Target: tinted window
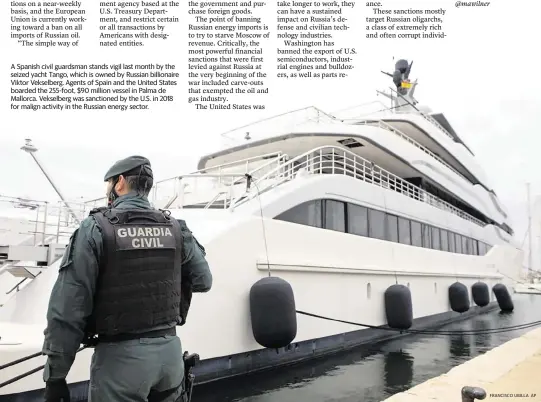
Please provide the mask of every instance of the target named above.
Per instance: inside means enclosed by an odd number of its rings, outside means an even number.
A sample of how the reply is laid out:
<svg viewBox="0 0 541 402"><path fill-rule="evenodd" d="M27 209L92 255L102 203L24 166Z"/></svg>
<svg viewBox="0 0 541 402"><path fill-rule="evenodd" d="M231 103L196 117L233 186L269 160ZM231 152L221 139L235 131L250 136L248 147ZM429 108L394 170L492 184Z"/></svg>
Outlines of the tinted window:
<svg viewBox="0 0 541 402"><path fill-rule="evenodd" d="M474 254L473 249L473 239L469 238L467 238L467 254L471 254L470 255Z"/></svg>
<svg viewBox="0 0 541 402"><path fill-rule="evenodd" d="M480 241L478 243L478 254L482 256L486 254L486 248L484 243Z"/></svg>
<svg viewBox="0 0 541 402"><path fill-rule="evenodd" d="M367 208L351 204L348 204L348 232L352 234L364 236L368 236L368 210Z"/></svg>
<svg viewBox="0 0 541 402"><path fill-rule="evenodd" d="M422 224L422 239L423 247L427 248L431 248L431 235L430 226L425 224Z"/></svg>
<svg viewBox="0 0 541 402"><path fill-rule="evenodd" d="M455 234L452 232L448 232L449 247L449 251L454 253L455 251L456 253L455 240Z"/></svg>
<svg viewBox="0 0 541 402"><path fill-rule="evenodd" d="M385 240L385 213L377 210L369 209L369 236L373 238Z"/></svg>
<svg viewBox="0 0 541 402"><path fill-rule="evenodd" d="M462 236L462 253L464 254L468 254L467 242L467 238L468 237Z"/></svg>
<svg viewBox="0 0 541 402"><path fill-rule="evenodd" d="M346 203L334 200L316 200L303 203L279 215L274 219L310 226L345 232L347 227L348 233L417 246L458 253L484 256L492 246L480 241L442 229L393 215L389 215L381 211L347 203L347 214L346 210Z"/></svg>
<svg viewBox="0 0 541 402"><path fill-rule="evenodd" d="M449 251L448 233L447 230L441 229L441 234L440 238L441 246L441 250L445 251Z"/></svg>
<svg viewBox="0 0 541 402"><path fill-rule="evenodd" d="M392 215L387 215L386 218L386 224L387 228L386 239L390 241L397 242L398 242L398 219L396 216Z"/></svg>
<svg viewBox="0 0 541 402"><path fill-rule="evenodd" d="M458 253L462 253L462 242L461 237L460 235L455 233L455 251Z"/></svg>
<svg viewBox="0 0 541 402"><path fill-rule="evenodd" d="M345 232L345 203L339 201L329 200L325 200L325 228L338 231Z"/></svg>
<svg viewBox="0 0 541 402"><path fill-rule="evenodd" d="M322 200L316 200L314 201L310 201L299 205L281 214L274 219L276 219L290 222L304 225L317 227L322 228Z"/></svg>
<svg viewBox="0 0 541 402"><path fill-rule="evenodd" d="M431 228L432 234L432 248L438 250L442 249L441 248L440 239L440 229L438 228L433 227Z"/></svg>
<svg viewBox="0 0 541 402"><path fill-rule="evenodd" d="M399 217L398 220L398 232L399 242L405 244L411 244L410 222L408 219L403 218Z"/></svg>
<svg viewBox="0 0 541 402"><path fill-rule="evenodd" d="M412 245L415 246L422 247L422 236L421 223L415 221L411 221L411 233Z"/></svg>

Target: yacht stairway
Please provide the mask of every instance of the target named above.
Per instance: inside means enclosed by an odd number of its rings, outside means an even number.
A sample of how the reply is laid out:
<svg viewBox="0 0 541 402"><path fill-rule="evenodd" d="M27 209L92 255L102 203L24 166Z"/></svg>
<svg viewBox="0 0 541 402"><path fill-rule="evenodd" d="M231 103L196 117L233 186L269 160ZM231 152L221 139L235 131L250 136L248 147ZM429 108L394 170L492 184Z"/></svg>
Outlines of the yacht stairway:
<svg viewBox="0 0 541 402"><path fill-rule="evenodd" d="M0 240L0 277L9 274L12 280L3 277L0 282L6 295L10 295L13 291L18 291L54 263L61 258L67 245L69 238L86 212L90 210L91 203L80 204L77 215L73 210L73 202L71 206L60 203L56 206L52 206L50 202L4 196L0 196L1 214L7 214L8 218L3 216ZM32 211L20 211L13 217L13 210L8 207L29 209Z"/></svg>

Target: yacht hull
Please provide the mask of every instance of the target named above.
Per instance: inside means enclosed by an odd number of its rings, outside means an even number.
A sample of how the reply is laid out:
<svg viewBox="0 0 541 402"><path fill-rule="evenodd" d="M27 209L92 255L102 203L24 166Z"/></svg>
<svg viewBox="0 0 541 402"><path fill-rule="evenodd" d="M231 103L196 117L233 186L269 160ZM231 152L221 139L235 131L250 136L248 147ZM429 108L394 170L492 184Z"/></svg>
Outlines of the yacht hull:
<svg viewBox="0 0 541 402"><path fill-rule="evenodd" d="M385 341L408 335L397 331L380 330L367 328L342 333L320 338L293 343L287 347L278 349L259 349L227 356L207 359L200 361L194 371L197 385L237 376L247 375L265 370L271 370L287 365L305 362L332 354L343 352L356 347L368 346ZM491 302L488 306L482 307L472 306L468 312L460 314L452 311L448 311L414 320L413 328L418 329L433 328L471 317L498 308L497 302ZM44 388L19 393L0 395L0 402L42 402ZM87 401L89 381L81 381L69 384L72 402Z"/></svg>
<svg viewBox="0 0 541 402"><path fill-rule="evenodd" d="M507 280L519 271L523 251L504 244L496 245L485 255L467 255L441 251L264 218L247 209L246 213L226 211L214 214L207 210L191 214L186 210L172 211L172 216L185 219L199 241L205 245L208 261L213 274L213 287L208 293L194 294L186 325L176 328L184 349L202 356L196 372L198 382L206 382L289 364L401 335L381 330L362 329L358 326L297 314L297 336L287 348L265 349L257 343L252 332L250 316L250 289L257 281L270 275L285 279L293 289L296 309L336 319L378 326L386 325L384 294L388 287L398 283L410 288L413 310L414 328L431 327L484 311L473 304L471 290L473 284L481 280L491 289L496 283L504 283L511 291L512 281ZM41 350L48 298L57 276L58 261L12 297L0 310L0 366ZM38 372L0 389L0 401L33 400L6 398L34 398L32 391L43 389L42 373ZM83 387L81 393L89 379L92 350L85 350L78 354L67 378L68 383ZM457 280L469 289L470 308L466 314L451 312L448 289ZM43 356L0 371L0 383L31 370L45 362ZM320 196L316 191L331 192L319 180L314 182L312 198ZM386 211L395 209L393 193L389 192L386 196ZM398 195L395 208L407 208L409 199ZM430 218L431 211L438 212L435 207L427 207L423 211ZM491 291L490 308L495 306L496 299ZM468 223L457 220L465 232ZM449 226L454 223L450 215L446 220ZM265 211L265 215L274 215L279 212ZM379 195L373 191L365 197ZM296 196L295 203L304 201ZM292 183L298 190L302 186Z"/></svg>

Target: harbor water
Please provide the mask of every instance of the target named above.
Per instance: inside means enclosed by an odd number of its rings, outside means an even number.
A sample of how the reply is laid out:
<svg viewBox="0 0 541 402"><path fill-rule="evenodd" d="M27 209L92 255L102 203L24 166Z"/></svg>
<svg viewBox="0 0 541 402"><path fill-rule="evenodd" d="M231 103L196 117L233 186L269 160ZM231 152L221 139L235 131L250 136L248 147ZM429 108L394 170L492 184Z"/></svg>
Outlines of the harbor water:
<svg viewBox="0 0 541 402"><path fill-rule="evenodd" d="M332 356L297 365L264 372L237 379L224 380L213 384L205 384L195 387L192 402L372 402L381 401L396 393L402 392L416 385L447 372L452 368L537 327L499 333L467 335L462 334L444 335L411 335L369 346L363 346ZM513 294L515 308L512 313L502 313L499 309L438 328L438 330L474 331L506 327L541 320L541 295Z"/></svg>

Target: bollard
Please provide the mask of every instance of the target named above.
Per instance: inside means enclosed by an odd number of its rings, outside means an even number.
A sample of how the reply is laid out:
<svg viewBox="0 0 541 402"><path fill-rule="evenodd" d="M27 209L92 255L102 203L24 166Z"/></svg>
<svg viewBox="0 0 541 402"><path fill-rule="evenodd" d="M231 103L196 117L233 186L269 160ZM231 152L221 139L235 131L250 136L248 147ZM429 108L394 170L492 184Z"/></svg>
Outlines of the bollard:
<svg viewBox="0 0 541 402"><path fill-rule="evenodd" d="M473 402L477 399L481 400L485 399L486 395L486 391L484 389L477 387L466 386L462 388L461 392L462 398L462 402Z"/></svg>

